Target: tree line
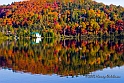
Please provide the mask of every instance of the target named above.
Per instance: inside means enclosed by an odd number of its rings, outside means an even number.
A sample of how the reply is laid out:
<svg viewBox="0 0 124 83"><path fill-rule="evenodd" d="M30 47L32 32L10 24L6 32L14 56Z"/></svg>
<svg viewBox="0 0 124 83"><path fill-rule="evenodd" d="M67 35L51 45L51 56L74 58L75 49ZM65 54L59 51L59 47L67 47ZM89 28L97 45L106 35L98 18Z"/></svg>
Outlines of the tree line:
<svg viewBox="0 0 124 83"><path fill-rule="evenodd" d="M110 5L106 5L102 3L99 3L95 1L89 0L41 0L33 1L35 0L32 0L28 1L14 2L11 4L5 5L1 5L0 8L0 31L4 34L8 34L10 33L14 35L23 36L30 36L30 33L33 32L37 32L41 33L43 37L45 36L47 32L48 32L55 35L55 36L60 35L70 35L74 36L79 35L96 35L100 36L105 35L110 36L112 33L114 36L123 35L124 33L123 34L124 26L124 8L121 6Z"/></svg>

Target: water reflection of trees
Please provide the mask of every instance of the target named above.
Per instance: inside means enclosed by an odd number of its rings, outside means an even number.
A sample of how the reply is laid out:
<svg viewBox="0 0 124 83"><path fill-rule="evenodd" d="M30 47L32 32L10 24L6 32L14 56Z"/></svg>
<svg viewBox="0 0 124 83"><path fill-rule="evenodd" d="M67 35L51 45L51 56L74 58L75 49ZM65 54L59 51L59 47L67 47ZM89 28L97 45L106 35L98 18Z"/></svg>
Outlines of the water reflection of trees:
<svg viewBox="0 0 124 83"><path fill-rule="evenodd" d="M33 74L55 74L65 76L72 76L88 74L89 73L97 70L101 70L107 67L111 67L112 68L116 66L120 66L124 65L124 53L123 55L124 50L123 49L124 45L122 40L111 41L109 40L94 40L89 41L85 40L63 40L59 41L51 40L47 39L47 43L45 40L43 40L38 44L32 44L29 40L17 41L11 41L3 42L0 46L0 66L3 68L9 68L15 71L29 72Z"/></svg>

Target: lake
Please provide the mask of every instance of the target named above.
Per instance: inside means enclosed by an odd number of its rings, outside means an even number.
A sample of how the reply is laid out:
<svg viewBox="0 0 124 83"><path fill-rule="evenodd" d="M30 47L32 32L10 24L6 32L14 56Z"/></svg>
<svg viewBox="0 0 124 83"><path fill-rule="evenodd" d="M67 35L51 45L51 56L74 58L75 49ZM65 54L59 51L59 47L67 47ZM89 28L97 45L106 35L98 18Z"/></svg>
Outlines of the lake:
<svg viewBox="0 0 124 83"><path fill-rule="evenodd" d="M4 41L0 40L0 83L91 83L89 82L96 83L98 82L103 83L122 83L122 81L124 81L124 45L124 40L122 39L88 39L83 40L75 39L67 39L63 40L59 39L24 39L20 40L8 40Z"/></svg>

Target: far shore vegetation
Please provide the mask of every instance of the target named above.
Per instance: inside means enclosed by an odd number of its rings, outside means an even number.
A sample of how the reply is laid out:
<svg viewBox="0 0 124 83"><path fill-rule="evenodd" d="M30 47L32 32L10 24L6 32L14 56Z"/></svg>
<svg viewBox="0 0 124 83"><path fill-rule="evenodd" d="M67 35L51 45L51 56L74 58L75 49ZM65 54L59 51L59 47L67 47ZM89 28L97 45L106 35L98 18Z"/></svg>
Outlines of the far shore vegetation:
<svg viewBox="0 0 124 83"><path fill-rule="evenodd" d="M37 37L48 38L93 38L102 38L107 37L112 38L110 37L123 38L124 36L124 9L122 6L110 5L105 5L105 4L90 0L41 0L33 1L35 0L31 0L29 1L13 2L12 4L6 5L1 5L0 8L0 39L6 39L15 37L16 38L24 38L22 37L31 38Z"/></svg>

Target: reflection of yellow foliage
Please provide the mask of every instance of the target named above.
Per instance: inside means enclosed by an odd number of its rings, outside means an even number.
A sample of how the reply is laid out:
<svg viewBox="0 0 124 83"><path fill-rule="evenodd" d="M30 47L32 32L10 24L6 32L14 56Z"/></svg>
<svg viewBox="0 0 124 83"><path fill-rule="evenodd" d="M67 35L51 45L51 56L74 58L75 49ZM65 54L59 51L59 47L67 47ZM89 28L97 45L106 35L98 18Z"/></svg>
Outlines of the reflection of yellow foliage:
<svg viewBox="0 0 124 83"><path fill-rule="evenodd" d="M58 63L58 57L55 57L55 63Z"/></svg>
<svg viewBox="0 0 124 83"><path fill-rule="evenodd" d="M98 63L96 64L100 64L100 58L97 58L96 62Z"/></svg>
<svg viewBox="0 0 124 83"><path fill-rule="evenodd" d="M61 24L60 26L58 22L55 26L56 29L61 29Z"/></svg>
<svg viewBox="0 0 124 83"><path fill-rule="evenodd" d="M58 45L54 48L58 51L62 50L61 49L61 45Z"/></svg>
<svg viewBox="0 0 124 83"><path fill-rule="evenodd" d="M83 46L82 48L82 52L85 52L86 50L86 46Z"/></svg>
<svg viewBox="0 0 124 83"><path fill-rule="evenodd" d="M89 49L86 49L87 54L89 51Z"/></svg>
<svg viewBox="0 0 124 83"><path fill-rule="evenodd" d="M109 65L113 67L119 65L117 64L122 65L124 64L123 60L121 60L122 55L119 55L117 51L114 49L113 53L108 49L107 50L109 51L105 52L104 49L105 45L101 45L102 43L97 43L97 47L96 45L95 47L96 43L91 41L87 44L82 46L81 47L79 51L79 47L76 47L72 48L68 46L63 47L62 44L63 46L62 42L61 45L58 41L54 42L52 46L50 44L44 45L44 44L29 46L31 44L28 44L27 49L28 47L28 52L23 50L25 46L21 44L25 44L27 42L24 42L20 44L17 43L16 45L12 43L10 46L10 48L6 48L4 49L5 45L2 49L0 47L0 57L4 57L4 60L2 60L6 65L6 66L11 68L14 70L19 71L30 72L33 74L53 74L53 73L65 76L66 75L71 75L71 76L79 74L82 75L99 69L103 69L104 66ZM17 49L12 50L14 46L19 47L17 51ZM55 56L54 53L57 49L57 53ZM103 63L105 62L106 59L107 61L107 63ZM100 49L100 44L102 47ZM14 56L9 56L9 55L13 55ZM112 55L114 56L110 56L110 54ZM107 46L107 48L108 48L108 44ZM112 60L109 59L112 58ZM20 45L22 46L17 46ZM64 48L66 47L67 49ZM109 43L105 43L107 44ZM2 65L1 63L0 65Z"/></svg>

